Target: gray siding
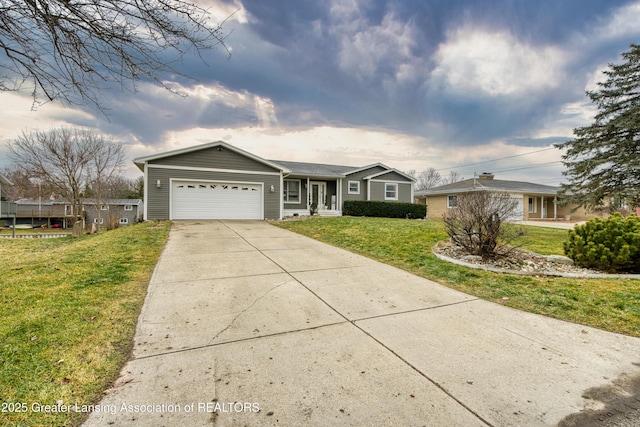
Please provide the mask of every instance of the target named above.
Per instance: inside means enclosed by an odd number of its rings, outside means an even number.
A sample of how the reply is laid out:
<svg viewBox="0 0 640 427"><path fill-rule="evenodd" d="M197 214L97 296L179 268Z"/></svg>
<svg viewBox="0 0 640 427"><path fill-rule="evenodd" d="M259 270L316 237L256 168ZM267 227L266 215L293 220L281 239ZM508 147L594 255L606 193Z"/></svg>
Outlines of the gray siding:
<svg viewBox="0 0 640 427"><path fill-rule="evenodd" d="M149 161L149 164L158 164L176 166L202 168L225 169L247 171L272 172L279 172L279 170L253 159L247 157L225 148L220 151L215 147L211 148L205 149L177 155L156 160Z"/></svg>
<svg viewBox="0 0 640 427"><path fill-rule="evenodd" d="M270 175L242 173L182 170L148 167L147 198L147 219L169 219L169 199L170 179L203 180L226 181L253 182L264 183L264 219L276 219L280 217L280 199L282 190L280 186L280 175ZM269 191L272 184L274 188L274 192ZM157 187L157 180L160 180L160 188Z"/></svg>
<svg viewBox="0 0 640 427"><path fill-rule="evenodd" d="M336 196L336 204L337 202L337 182L335 181L327 181L327 208L331 210L331 200L332 196ZM341 208L340 206L336 206L336 207L339 211Z"/></svg>
<svg viewBox="0 0 640 427"><path fill-rule="evenodd" d="M347 175L345 179L343 179L342 185L342 189L343 201L350 200L367 200L367 181L364 181L363 178L382 171L387 170L383 167L379 166L375 166L359 172ZM348 194L348 181L360 181L360 194ZM377 200L372 198L371 200Z"/></svg>
<svg viewBox="0 0 640 427"><path fill-rule="evenodd" d="M384 167L380 166L375 166L352 174L346 175L346 179L349 180L362 180L362 178L381 172L386 170Z"/></svg>
<svg viewBox="0 0 640 427"><path fill-rule="evenodd" d="M383 180L394 181L407 182L411 182L409 179L400 174L395 171L389 171L388 173L377 176L372 179L381 181Z"/></svg>
<svg viewBox="0 0 640 427"><path fill-rule="evenodd" d="M141 213L138 212L138 205L132 205L132 210L125 210L123 205L108 205L108 210L100 210L100 217L103 218L104 224L106 226L108 222L115 224L113 225L124 226L119 222L121 218L127 218L129 223L125 225L131 225L136 223ZM86 219L87 227L90 227L96 217L98 219L98 211L100 207L92 204L90 205L83 205L86 213Z"/></svg>
<svg viewBox="0 0 640 427"><path fill-rule="evenodd" d="M403 184L404 183L399 183L398 189L399 193L399 199L398 201L406 203L413 203L412 192L413 183Z"/></svg>
<svg viewBox="0 0 640 427"><path fill-rule="evenodd" d="M284 203L284 209L288 209L292 210L297 209L307 209L307 202L309 199L309 194L310 188L303 188L307 183L307 177L288 177L284 180L300 180L301 184L301 196L300 203ZM327 187L327 208L331 209L331 197L335 195L337 200L337 181L325 179L310 179L311 182L325 182ZM341 209L341 207L337 205L337 209Z"/></svg>
<svg viewBox="0 0 640 427"><path fill-rule="evenodd" d="M380 201L399 202L412 203L411 194L411 183L403 184L405 183L398 183L398 200L385 200L385 182L373 181L371 183L371 196L370 200Z"/></svg>
<svg viewBox="0 0 640 427"><path fill-rule="evenodd" d="M284 180L300 180L300 203L292 203L284 202L284 209L307 209L308 191L310 189L303 187L306 185L307 179L306 177L288 177Z"/></svg>

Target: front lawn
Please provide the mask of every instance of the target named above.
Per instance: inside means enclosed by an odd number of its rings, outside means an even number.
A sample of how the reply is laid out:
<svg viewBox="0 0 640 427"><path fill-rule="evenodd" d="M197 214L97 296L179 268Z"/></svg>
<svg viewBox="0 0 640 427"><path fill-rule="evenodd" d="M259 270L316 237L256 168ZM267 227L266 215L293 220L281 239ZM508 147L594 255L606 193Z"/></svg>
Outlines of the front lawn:
<svg viewBox="0 0 640 427"><path fill-rule="evenodd" d="M75 238L68 237L52 239L0 239L0 374L0 402L2 406L2 425L36 426L45 425L78 425L87 413L49 413L37 412L41 405L88 405L97 403L103 392L113 381L128 358L137 320L151 275L168 235L170 222L138 224L103 233Z"/></svg>
<svg viewBox="0 0 640 427"><path fill-rule="evenodd" d="M447 238L443 225L440 221L425 221L394 219L349 217L327 218L314 217L309 219L279 222L276 225L403 269L415 274L478 297L516 308L610 331L640 337L640 280L626 279L576 279L539 276L535 277L493 273L455 265L438 259L431 252L433 245L439 241ZM523 248L546 255L563 253L562 244L568 235L567 230L537 227L524 227L527 233L523 241Z"/></svg>

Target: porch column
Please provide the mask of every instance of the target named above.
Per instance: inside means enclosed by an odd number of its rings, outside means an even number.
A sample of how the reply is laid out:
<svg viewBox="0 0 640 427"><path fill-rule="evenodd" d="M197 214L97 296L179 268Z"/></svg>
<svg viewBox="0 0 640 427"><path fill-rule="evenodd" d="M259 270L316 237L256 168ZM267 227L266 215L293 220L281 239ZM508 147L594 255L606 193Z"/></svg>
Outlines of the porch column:
<svg viewBox="0 0 640 427"><path fill-rule="evenodd" d="M342 179L338 178L336 182L336 199L337 197L336 206L336 210L338 211L342 211Z"/></svg>
<svg viewBox="0 0 640 427"><path fill-rule="evenodd" d="M306 187L307 193L306 192L307 205L307 209L310 209L311 201L311 194L310 179L311 178L307 177Z"/></svg>
<svg viewBox="0 0 640 427"><path fill-rule="evenodd" d="M553 202L554 206L554 219L557 219L557 197L554 196Z"/></svg>
<svg viewBox="0 0 640 427"><path fill-rule="evenodd" d="M541 198L541 219L545 219L545 198L543 195Z"/></svg>

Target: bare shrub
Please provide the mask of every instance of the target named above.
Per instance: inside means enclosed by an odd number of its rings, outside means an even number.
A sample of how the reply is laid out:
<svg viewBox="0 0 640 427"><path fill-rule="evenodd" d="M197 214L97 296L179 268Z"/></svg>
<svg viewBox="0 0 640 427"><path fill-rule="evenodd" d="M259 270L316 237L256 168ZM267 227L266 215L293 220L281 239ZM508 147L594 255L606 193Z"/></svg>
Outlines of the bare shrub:
<svg viewBox="0 0 640 427"><path fill-rule="evenodd" d="M444 216L445 229L452 241L463 248L470 254L490 258L507 255L512 248L509 244L524 234L521 228L514 226L506 227L504 223L513 218L519 206L518 200L505 193L499 193L481 191L457 195L457 207L450 209Z"/></svg>

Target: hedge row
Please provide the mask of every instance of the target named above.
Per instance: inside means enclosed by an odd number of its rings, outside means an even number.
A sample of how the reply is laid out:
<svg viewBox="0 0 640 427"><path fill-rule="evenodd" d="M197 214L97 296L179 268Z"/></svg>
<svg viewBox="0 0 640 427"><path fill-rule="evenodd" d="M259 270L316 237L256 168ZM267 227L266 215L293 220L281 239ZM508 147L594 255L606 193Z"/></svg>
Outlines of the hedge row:
<svg viewBox="0 0 640 427"><path fill-rule="evenodd" d="M350 200L343 203L343 215L356 216L376 217L397 218L410 218L414 219L426 217L426 206L418 204L394 202L370 201L358 201Z"/></svg>

